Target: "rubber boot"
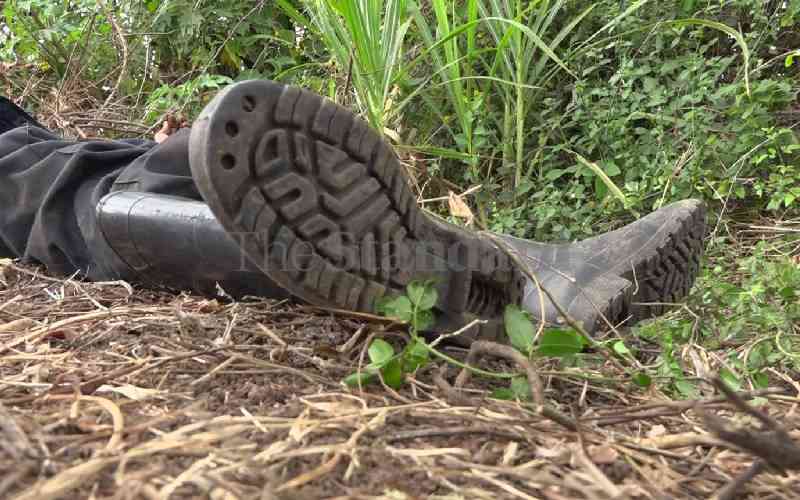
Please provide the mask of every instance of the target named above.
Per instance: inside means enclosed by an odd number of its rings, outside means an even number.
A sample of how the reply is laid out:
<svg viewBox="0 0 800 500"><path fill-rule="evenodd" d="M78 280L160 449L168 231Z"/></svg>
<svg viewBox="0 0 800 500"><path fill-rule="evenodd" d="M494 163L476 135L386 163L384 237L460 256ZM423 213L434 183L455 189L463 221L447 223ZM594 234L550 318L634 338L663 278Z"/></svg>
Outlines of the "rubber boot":
<svg viewBox="0 0 800 500"><path fill-rule="evenodd" d="M420 212L404 171L391 147L366 123L351 112L311 92L268 81L247 81L228 86L209 103L192 127L189 150L192 173L201 194L225 229L235 234L254 233L264 237L247 239L243 247L247 255L272 279L309 303L340 309L374 313L381 297L405 293L405 286L413 280L434 282L438 291L437 309L440 317L461 319L484 318L492 324L484 327L497 330L504 304L521 302L526 279L504 251L484 235L433 220Z"/></svg>
<svg viewBox="0 0 800 500"><path fill-rule="evenodd" d="M540 286L548 291L567 314L581 323L588 332L623 326L631 326L639 321L661 314L688 294L700 269L706 225L704 204L697 200L685 200L662 208L622 228L572 244L545 244L498 234L518 255L526 267L535 274ZM538 319L543 317L548 324L563 324L564 320L547 296L541 301L539 288L534 281L528 281L522 306Z"/></svg>
<svg viewBox="0 0 800 500"><path fill-rule="evenodd" d="M133 192L115 192L105 196L97 206L97 226L103 238L94 245L95 261L103 262L115 278L176 290L189 290L206 295L228 295L238 299L248 295L268 298L283 299L291 297L287 291L268 277L243 254L240 240L254 235L232 235L224 230L205 203L170 196Z"/></svg>
<svg viewBox="0 0 800 500"><path fill-rule="evenodd" d="M548 321L558 319L551 310L534 304L532 287L522 267L515 264L508 252L491 237L444 223L423 213L418 207L405 173L391 147L369 125L349 111L311 92L269 81L245 81L228 87L209 103L193 126L190 141L190 164L196 185L218 220L229 233L261 235L244 240L242 250L265 274L295 295L313 304L355 311L375 312L382 296L400 294L411 280L431 280L439 291L436 306L443 324L454 329L477 317L487 322L455 340L467 343L476 338L499 338L502 334L502 311L506 304L523 304L532 312ZM598 316L613 322L632 309L631 300L638 295L624 272L605 273L586 265L597 249L616 246L614 238L602 238L566 247L529 244L510 238L505 240L525 254L528 265L543 275L545 285L591 332L599 327ZM689 259L696 263L701 232L694 231ZM613 251L607 261L615 266L630 265ZM636 229L634 247L641 247L640 238L647 239L647 231ZM695 271L682 275L689 284ZM649 272L650 264L641 263L643 272Z"/></svg>

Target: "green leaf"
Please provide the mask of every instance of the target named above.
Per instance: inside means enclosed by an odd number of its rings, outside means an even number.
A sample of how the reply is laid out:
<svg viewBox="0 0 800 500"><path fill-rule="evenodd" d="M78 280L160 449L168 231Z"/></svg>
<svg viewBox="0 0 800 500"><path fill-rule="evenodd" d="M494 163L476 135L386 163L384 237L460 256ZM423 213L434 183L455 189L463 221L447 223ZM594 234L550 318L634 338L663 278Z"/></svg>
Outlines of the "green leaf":
<svg viewBox="0 0 800 500"><path fill-rule="evenodd" d="M581 335L571 329L547 329L542 335L537 352L542 356L553 357L564 357L576 354L583 350L584 343Z"/></svg>
<svg viewBox="0 0 800 500"><path fill-rule="evenodd" d="M417 313L416 323L414 324L414 328L416 332L423 331L430 329L434 324L435 320L433 312L429 310L422 310Z"/></svg>
<svg viewBox="0 0 800 500"><path fill-rule="evenodd" d="M681 380L674 381L674 386L677 391L684 397L688 399L696 398L698 396L698 392L697 388L695 384L686 380Z"/></svg>
<svg viewBox="0 0 800 500"><path fill-rule="evenodd" d="M413 372L419 368L425 366L428 362L430 358L430 353L422 339L413 339L406 347L403 354L403 370L409 373Z"/></svg>
<svg viewBox="0 0 800 500"><path fill-rule="evenodd" d="M752 379L755 387L759 389L763 389L768 388L769 384L769 375L765 372L758 372L752 375Z"/></svg>
<svg viewBox="0 0 800 500"><path fill-rule="evenodd" d="M604 162L603 168L606 174L611 177L616 176L621 174L621 171L618 165L612 161Z"/></svg>
<svg viewBox="0 0 800 500"><path fill-rule="evenodd" d="M796 289L792 286L787 286L780 289L777 293L785 300L790 300L794 299L795 295L797 294Z"/></svg>
<svg viewBox="0 0 800 500"><path fill-rule="evenodd" d="M377 374L364 372L357 372L350 375L343 380L345 384L350 387L357 387L365 385L376 379L375 378Z"/></svg>
<svg viewBox="0 0 800 500"><path fill-rule="evenodd" d="M432 282L419 282L413 281L406 286L407 295L412 304L416 305L419 310L429 310L434 307L438 299L438 294Z"/></svg>
<svg viewBox="0 0 800 500"><path fill-rule="evenodd" d="M394 349L389 343L381 339L375 339L369 347L368 353L373 366L382 367L386 365L394 356Z"/></svg>
<svg viewBox="0 0 800 500"><path fill-rule="evenodd" d="M594 189L597 196L598 200L603 200L608 193L608 189L606 185L602 181L601 177L595 177L594 184Z"/></svg>
<svg viewBox="0 0 800 500"><path fill-rule="evenodd" d="M673 21L666 24L678 26L695 25L703 26L718 30L725 33L734 39L739 48L742 55L744 65L743 69L745 86L747 96L751 97L750 79L749 75L750 71L750 52L746 41L743 35L740 31L720 22L703 19L690 18Z"/></svg>
<svg viewBox="0 0 800 500"><path fill-rule="evenodd" d="M526 377L516 377L511 380L510 388L515 398L520 400L525 401L531 400L532 396L532 392L528 381Z"/></svg>
<svg viewBox="0 0 800 500"><path fill-rule="evenodd" d="M509 305L505 308L504 317L504 327L512 346L527 356L532 352L534 340L534 327L530 319L520 308L515 305Z"/></svg>
<svg viewBox="0 0 800 500"><path fill-rule="evenodd" d="M737 391L741 389L741 383L738 377L730 370L724 367L719 373L720 378L731 390Z"/></svg>
<svg viewBox="0 0 800 500"><path fill-rule="evenodd" d="M643 372L639 372L634 374L632 378L633 382L638 386L644 388L649 388L652 384L652 377Z"/></svg>
<svg viewBox="0 0 800 500"><path fill-rule="evenodd" d="M390 387L394 389L397 389L401 387L403 383L403 371L401 362L399 358L395 358L388 363L381 371L384 382Z"/></svg>
<svg viewBox="0 0 800 500"><path fill-rule="evenodd" d="M614 352L621 356L626 356L632 353L622 340L617 340L612 346Z"/></svg>
<svg viewBox="0 0 800 500"><path fill-rule="evenodd" d="M545 174L545 178L550 181L552 181L556 180L566 173L566 170L562 169L554 169L550 170Z"/></svg>
<svg viewBox="0 0 800 500"><path fill-rule="evenodd" d="M589 168L595 175L599 177L612 193L616 197L622 202L623 206L627 207L628 205L627 199L622 191L610 178L603 170L600 166L595 163L588 160L579 154L573 151L570 151L576 158L580 164Z"/></svg>
<svg viewBox="0 0 800 500"><path fill-rule="evenodd" d="M409 323L413 320L413 307L411 301L405 296L399 296L381 299L376 305L376 310L385 316Z"/></svg>

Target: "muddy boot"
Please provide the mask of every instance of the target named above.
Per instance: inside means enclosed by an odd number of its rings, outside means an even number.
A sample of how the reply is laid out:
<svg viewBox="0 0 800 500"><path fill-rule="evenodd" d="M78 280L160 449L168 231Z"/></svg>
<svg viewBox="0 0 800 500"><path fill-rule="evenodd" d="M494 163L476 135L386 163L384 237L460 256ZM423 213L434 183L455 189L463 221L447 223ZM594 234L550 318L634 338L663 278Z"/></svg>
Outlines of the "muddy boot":
<svg viewBox="0 0 800 500"><path fill-rule="evenodd" d="M209 296L223 295L239 298L249 295L268 298L283 299L291 297L287 291L270 279L242 253L241 244L246 235L234 235L227 233L217 221L206 204L178 197L136 192L114 192L102 198L97 208L97 237L91 246L94 261L103 266L109 278L122 279L158 288L162 287L182 291L189 290Z"/></svg>
<svg viewBox="0 0 800 500"><path fill-rule="evenodd" d="M522 259L539 281L570 316L582 323L588 332L620 326L630 326L641 320L662 314L667 308L683 299L688 293L699 271L706 226L704 205L699 200L685 200L660 209L620 229L572 244L544 244L503 235L499 235ZM542 318L541 298L534 282L528 282L523 306L537 318ZM551 301L544 296L544 319L550 324L564 323Z"/></svg>
<svg viewBox="0 0 800 500"><path fill-rule="evenodd" d="M488 319L496 332L505 304L521 302L526 279L489 237L430 219L418 207L404 171L391 147L366 123L350 111L310 92L268 81L246 81L228 87L213 100L194 123L190 141L190 163L197 186L219 221L230 233L262 235L247 239L243 250L270 278L310 303L344 310L374 312L381 297L404 293L404 286L413 280L433 280L438 291L437 307L440 317L455 318L462 323L474 317Z"/></svg>

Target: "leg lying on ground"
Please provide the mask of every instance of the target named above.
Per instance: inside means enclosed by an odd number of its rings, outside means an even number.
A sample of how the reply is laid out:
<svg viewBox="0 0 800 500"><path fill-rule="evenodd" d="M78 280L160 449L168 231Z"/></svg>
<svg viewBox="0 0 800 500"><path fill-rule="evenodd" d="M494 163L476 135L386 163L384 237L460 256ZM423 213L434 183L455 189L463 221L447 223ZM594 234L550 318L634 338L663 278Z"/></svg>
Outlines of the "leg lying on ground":
<svg viewBox="0 0 800 500"><path fill-rule="evenodd" d="M0 138L0 252L43 264L57 274L80 272L91 279L123 279L213 293L218 281L226 291L284 297L292 294L312 304L373 313L380 297L401 292L411 280L434 280L438 293L439 329L456 329L479 317L487 322L457 340L497 339L502 333L502 311L507 303L521 304L536 317L553 324L559 323L558 310L540 299L536 284L526 278L530 271L567 313L591 332L626 321L630 324L663 311L663 303L676 302L687 293L698 271L705 228L703 204L689 199L661 209L624 228L575 244L551 245L466 230L421 212L411 191L405 171L388 143L353 113L311 92L267 81L247 81L226 88L206 107L193 129L180 131L160 145L147 141L64 141L40 128L15 129Z"/></svg>

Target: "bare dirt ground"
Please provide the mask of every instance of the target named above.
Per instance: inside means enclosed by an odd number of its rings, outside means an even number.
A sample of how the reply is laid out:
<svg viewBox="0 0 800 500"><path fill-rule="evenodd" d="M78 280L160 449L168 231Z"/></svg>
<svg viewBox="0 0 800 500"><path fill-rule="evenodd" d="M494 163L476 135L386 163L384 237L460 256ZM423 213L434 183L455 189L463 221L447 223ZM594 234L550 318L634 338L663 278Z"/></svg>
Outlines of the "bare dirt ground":
<svg viewBox="0 0 800 500"><path fill-rule="evenodd" d="M549 407L567 418L557 423L534 405L487 398L490 383L476 377L457 398L435 384L436 367L417 373L399 393L372 385L362 391L346 389L339 381L358 367L368 337L374 334L392 337L404 329L377 319L321 311L294 304L264 301L225 303L201 297L139 290L120 282L95 284L44 276L38 269L0 260L0 498L29 499L80 498L208 498L212 499L421 498L463 499L486 498L602 499L725 498L733 490L758 499L800 498L800 474L790 471L800 427L798 385L791 382L756 394L742 394L757 403L760 413L736 411L732 402L709 391L706 400L673 401L652 389L647 391L566 370L542 373ZM734 481L754 464L765 471L741 486ZM450 355L463 359L465 352L449 348ZM731 441L750 448L742 452ZM613 366L602 371L607 379Z"/></svg>

